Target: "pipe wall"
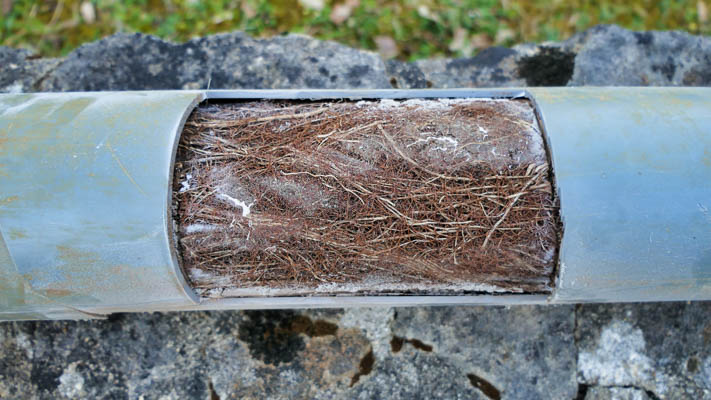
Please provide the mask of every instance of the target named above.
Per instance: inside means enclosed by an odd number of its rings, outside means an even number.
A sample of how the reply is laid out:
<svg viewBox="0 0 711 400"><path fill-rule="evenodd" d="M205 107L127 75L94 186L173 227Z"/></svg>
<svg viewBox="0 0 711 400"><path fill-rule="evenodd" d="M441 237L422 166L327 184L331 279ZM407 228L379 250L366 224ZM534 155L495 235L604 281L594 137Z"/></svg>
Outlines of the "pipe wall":
<svg viewBox="0 0 711 400"><path fill-rule="evenodd" d="M456 90L290 91L170 91L0 95L0 319L100 318L111 312L210 309L476 304L691 300L711 300L711 89L683 88L532 88L496 90L460 89ZM552 295L501 295L304 297L199 299L186 284L178 264L170 212L171 180L175 150L186 116L203 99L309 99L438 98L442 97L529 98L535 103L547 139L560 200L564 230L556 289Z"/></svg>
<svg viewBox="0 0 711 400"><path fill-rule="evenodd" d="M547 134L560 197L564 231L559 263L559 282L553 300L564 302L590 302L689 300L711 300L711 140L711 88L537 88L531 90L540 112Z"/></svg>

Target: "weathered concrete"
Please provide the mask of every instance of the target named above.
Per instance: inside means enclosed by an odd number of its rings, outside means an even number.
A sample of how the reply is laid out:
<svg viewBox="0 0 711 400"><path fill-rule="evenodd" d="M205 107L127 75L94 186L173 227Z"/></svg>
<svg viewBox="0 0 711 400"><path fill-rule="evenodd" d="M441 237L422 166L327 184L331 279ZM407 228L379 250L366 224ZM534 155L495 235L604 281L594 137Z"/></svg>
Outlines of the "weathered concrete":
<svg viewBox="0 0 711 400"><path fill-rule="evenodd" d="M711 398L711 302L697 303L662 303L611 305L587 305L580 307L577 316L576 336L578 340L578 378L581 383L594 386L637 388L652 397L675 399L683 398L704 399Z"/></svg>
<svg viewBox="0 0 711 400"><path fill-rule="evenodd" d="M39 59L27 51L0 47L0 62L7 66L0 75L0 91L75 91L100 90L226 88L422 88L594 85L676 85L711 86L711 38L679 32L633 32L614 26L603 25L578 34L564 42L520 45L510 49L498 47L485 49L472 58L424 60L408 63L391 60L386 62L374 53L357 50L338 44L296 35L266 39L254 39L241 32L203 37L179 44L164 41L152 36L139 34L117 34L80 47L63 59Z"/></svg>

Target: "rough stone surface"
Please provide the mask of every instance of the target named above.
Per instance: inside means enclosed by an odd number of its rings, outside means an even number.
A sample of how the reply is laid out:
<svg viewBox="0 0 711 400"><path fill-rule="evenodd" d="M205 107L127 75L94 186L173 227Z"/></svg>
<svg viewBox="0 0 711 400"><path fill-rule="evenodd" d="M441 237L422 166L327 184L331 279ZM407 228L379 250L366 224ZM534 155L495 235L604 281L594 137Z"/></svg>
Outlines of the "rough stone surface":
<svg viewBox="0 0 711 400"><path fill-rule="evenodd" d="M634 32L612 25L601 25L574 36L568 40L560 43L528 44L516 46L512 49L492 48L482 51L473 58L455 59L425 60L414 62L425 75L425 80L435 87L555 86L579 86L583 85L610 86L711 86L711 38L679 32Z"/></svg>
<svg viewBox="0 0 711 400"><path fill-rule="evenodd" d="M31 92L40 90L39 85L50 71L58 65L62 61L59 59L47 59L39 58L27 50L21 49L15 49L3 46L0 46L0 64L2 68L0 72L0 92Z"/></svg>
<svg viewBox="0 0 711 400"><path fill-rule="evenodd" d="M633 387L644 391L652 397L674 399L684 398L711 399L711 303L707 302L692 303L663 303L611 305L583 305L577 312L578 325L576 331L578 342L578 379L582 384L612 387Z"/></svg>
<svg viewBox="0 0 711 400"><path fill-rule="evenodd" d="M594 387L587 392L583 400L650 400L650 398L645 391L636 388L618 387Z"/></svg>
<svg viewBox="0 0 711 400"><path fill-rule="evenodd" d="M519 306L515 307L476 307L410 308L397 310L392 334L404 340L399 356L401 360L416 357L436 357L445 359L457 368L460 376L454 375L449 379L471 380L487 382L508 399L526 399L545 398L572 399L577 394L577 384L574 370L576 353L573 333L574 323L574 306L552 306L548 307ZM426 346L431 346L431 351L427 351Z"/></svg>
<svg viewBox="0 0 711 400"><path fill-rule="evenodd" d="M385 63L374 53L356 50L331 42L325 42L298 35L257 40L238 32L200 38L181 44L170 43L149 35L137 34L118 34L82 46L71 53L50 71L33 81L21 82L25 91L84 91L109 90L231 88L390 88L385 72ZM27 65L27 56L22 52L17 58L25 57L22 66Z"/></svg>
<svg viewBox="0 0 711 400"><path fill-rule="evenodd" d="M386 69L387 73L390 78L389 82L393 88L404 89L419 89L431 87L432 83L426 80L424 74L420 68L412 63L408 63L395 60L388 60L386 63Z"/></svg>
<svg viewBox="0 0 711 400"><path fill-rule="evenodd" d="M255 39L241 32L209 36L178 44L141 34L117 34L79 48L63 59L41 59L27 51L0 47L0 63L6 66L0 75L0 92L65 91L149 89L172 89L319 88L427 88L603 85L651 86L670 85L711 86L711 38L679 32L634 32L615 26L601 25L576 35L563 42L518 45L512 48L491 47L470 58L422 60L410 63L393 60L383 61L377 54L298 35L292 35L267 39Z"/></svg>
<svg viewBox="0 0 711 400"><path fill-rule="evenodd" d="M525 81L518 76L516 59L519 53L514 49L498 47L493 47L480 52L473 58L420 60L413 63L423 72L428 86L440 88L476 87L525 86Z"/></svg>
<svg viewBox="0 0 711 400"><path fill-rule="evenodd" d="M196 312L118 315L106 321L5 323L1 325L0 398L140 398L141 394L148 398L335 398L491 398L492 387L504 398L521 399L550 398L572 398L576 391L573 307L462 308L461 307L394 309L387 308L369 309L294 311ZM400 338L405 341L399 348L395 344Z"/></svg>
<svg viewBox="0 0 711 400"><path fill-rule="evenodd" d="M579 50L575 60L575 70L570 85L619 85L642 86L650 85L659 86L675 85L706 86L711 85L711 41L708 37L695 36L681 32L631 32L615 26L593 28L588 34L584 44Z"/></svg>
<svg viewBox="0 0 711 400"><path fill-rule="evenodd" d="M537 307L466 307L208 312L117 315L105 321L0 323L0 398L94 398L167 399L190 398L412 398L711 399L711 303L668 303ZM63 59L40 59L26 51L0 47L0 92L77 90L201 88L265 88L451 87L578 84L623 85L711 85L711 39L672 32L636 33L612 26L599 26L560 43L527 44L508 49L491 49L468 59L385 63L375 54L298 36L256 40L240 33L214 36L175 45L146 35L116 35L82 47Z"/></svg>

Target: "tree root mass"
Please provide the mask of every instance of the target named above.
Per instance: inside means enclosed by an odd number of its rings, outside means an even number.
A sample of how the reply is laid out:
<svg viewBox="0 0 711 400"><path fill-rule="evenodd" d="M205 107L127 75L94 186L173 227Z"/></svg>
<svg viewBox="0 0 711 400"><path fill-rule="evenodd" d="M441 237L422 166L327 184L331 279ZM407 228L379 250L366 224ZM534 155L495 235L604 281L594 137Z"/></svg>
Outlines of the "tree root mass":
<svg viewBox="0 0 711 400"><path fill-rule="evenodd" d="M466 292L550 292L561 228L544 142L531 104L525 100L440 99L428 100L344 102L253 101L200 105L187 120L179 145L174 174L173 209L182 267L191 286L206 297L253 295L372 294L456 294Z"/></svg>

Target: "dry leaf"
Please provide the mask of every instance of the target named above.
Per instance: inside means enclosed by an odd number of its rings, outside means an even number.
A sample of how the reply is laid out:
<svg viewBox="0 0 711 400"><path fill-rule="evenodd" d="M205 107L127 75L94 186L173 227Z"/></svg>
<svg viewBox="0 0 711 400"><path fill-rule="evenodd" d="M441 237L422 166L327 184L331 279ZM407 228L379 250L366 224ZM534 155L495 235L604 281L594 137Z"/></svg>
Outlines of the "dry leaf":
<svg viewBox="0 0 711 400"><path fill-rule="evenodd" d="M13 3L13 1L11 0L3 0L2 3L1 11L3 16L9 14L12 9Z"/></svg>
<svg viewBox="0 0 711 400"><path fill-rule="evenodd" d="M84 21L89 24L96 22L96 14L94 6L90 1L85 1L81 3L79 10L81 16Z"/></svg>
<svg viewBox="0 0 711 400"><path fill-rule="evenodd" d="M325 0L298 0L299 4L303 7L307 9L318 11L320 11L324 8L325 4Z"/></svg>
<svg viewBox="0 0 711 400"><path fill-rule="evenodd" d="M399 52L397 44L393 38L388 36L375 36L374 40L380 54L384 59L388 59L393 58L397 56Z"/></svg>
<svg viewBox="0 0 711 400"><path fill-rule="evenodd" d="M464 57L471 55L471 49L468 45L469 39L467 29L462 28L455 29L452 41L450 42L449 49L454 52L460 52Z"/></svg>
<svg viewBox="0 0 711 400"><path fill-rule="evenodd" d="M428 19L432 21L439 22L439 20L438 16L431 11L428 6L424 5L419 5L417 8L418 15L423 18Z"/></svg>
<svg viewBox="0 0 711 400"><path fill-rule="evenodd" d="M240 9L244 14L247 19L251 19L257 16L257 12L253 6L248 3L250 2L242 2Z"/></svg>
<svg viewBox="0 0 711 400"><path fill-rule="evenodd" d="M471 46L475 49L481 49L490 47L492 43L492 41L489 35L487 34L481 33L473 36L472 35L471 42Z"/></svg>
<svg viewBox="0 0 711 400"><path fill-rule="evenodd" d="M498 30L493 43L500 44L498 45L503 44L507 41L514 38L515 34L513 30L507 28L503 28Z"/></svg>
<svg viewBox="0 0 711 400"><path fill-rule="evenodd" d="M698 0L697 3L697 11L699 23L703 24L707 22L708 20L708 8L704 1L702 0Z"/></svg>
<svg viewBox="0 0 711 400"><path fill-rule="evenodd" d="M462 56L467 57L471 56L475 50L489 47L492 43L491 39L487 34L481 33L470 36L468 31L463 28L457 28L454 33L454 37L450 43L449 49L454 52L459 52Z"/></svg>
<svg viewBox="0 0 711 400"><path fill-rule="evenodd" d="M335 5L332 10L330 17L331 21L336 24L339 25L346 21L350 17L352 13L353 9L359 5L359 0L348 0L344 3Z"/></svg>
<svg viewBox="0 0 711 400"><path fill-rule="evenodd" d="M336 24L339 25L349 18L351 14L352 9L343 3L338 5L334 6L330 16L331 21Z"/></svg>

